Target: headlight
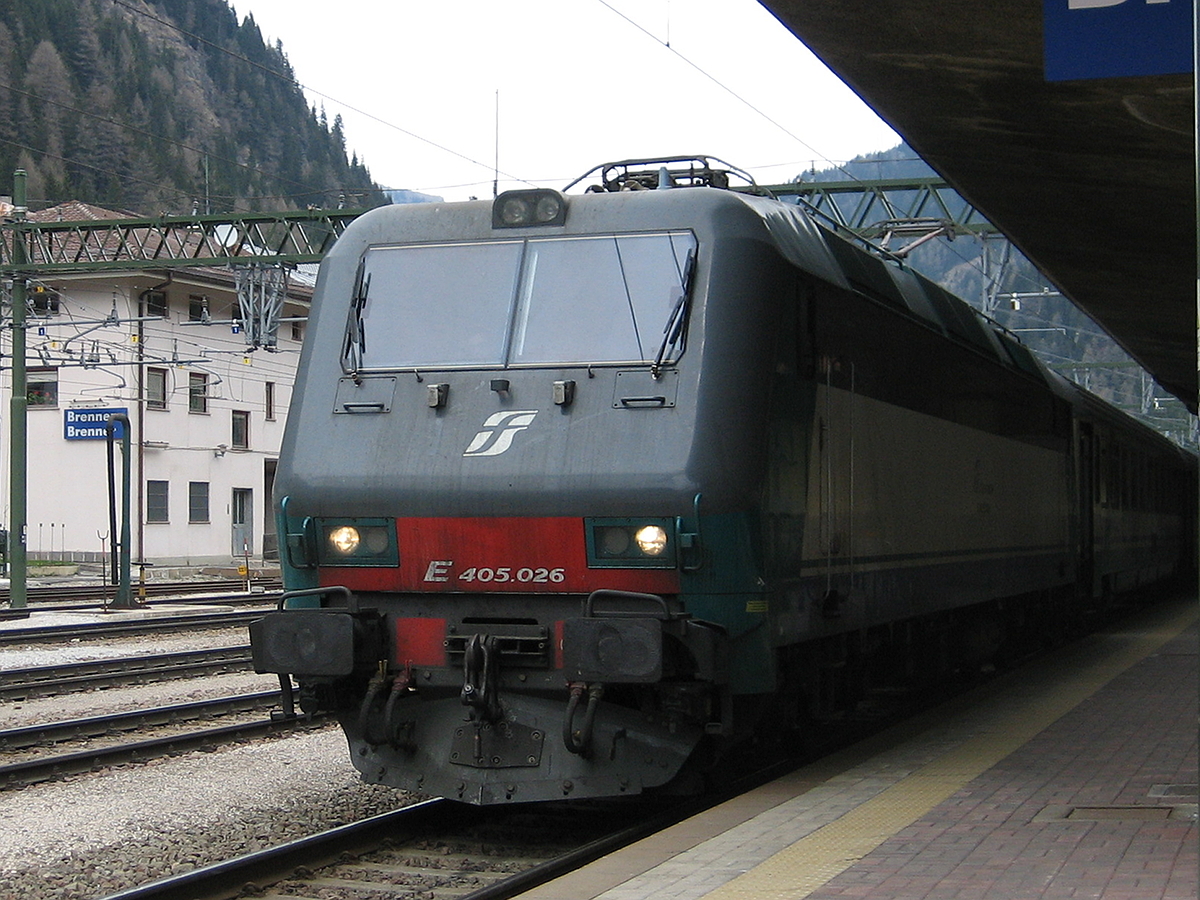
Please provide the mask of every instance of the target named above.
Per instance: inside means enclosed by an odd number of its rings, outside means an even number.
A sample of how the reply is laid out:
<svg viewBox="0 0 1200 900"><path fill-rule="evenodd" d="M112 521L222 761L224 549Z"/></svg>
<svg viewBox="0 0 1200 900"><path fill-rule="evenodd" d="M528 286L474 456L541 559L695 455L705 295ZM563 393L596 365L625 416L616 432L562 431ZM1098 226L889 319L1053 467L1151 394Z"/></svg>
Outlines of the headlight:
<svg viewBox="0 0 1200 900"><path fill-rule="evenodd" d="M660 556L666 548L667 542L667 532L659 525L647 525L636 532L635 541L643 553L649 556Z"/></svg>
<svg viewBox="0 0 1200 900"><path fill-rule="evenodd" d="M329 537L330 542L337 551L343 554L351 554L358 548L361 539L358 530L351 526L342 526L331 530Z"/></svg>
<svg viewBox="0 0 1200 900"><path fill-rule="evenodd" d="M330 566L398 566L399 557L394 520L371 517L318 520L319 533L325 535L318 552L318 564Z"/></svg>
<svg viewBox="0 0 1200 900"><path fill-rule="evenodd" d="M674 546L674 521L669 519L624 518L620 519L598 518L585 520L589 566L601 568L673 568L676 563L676 552Z"/></svg>

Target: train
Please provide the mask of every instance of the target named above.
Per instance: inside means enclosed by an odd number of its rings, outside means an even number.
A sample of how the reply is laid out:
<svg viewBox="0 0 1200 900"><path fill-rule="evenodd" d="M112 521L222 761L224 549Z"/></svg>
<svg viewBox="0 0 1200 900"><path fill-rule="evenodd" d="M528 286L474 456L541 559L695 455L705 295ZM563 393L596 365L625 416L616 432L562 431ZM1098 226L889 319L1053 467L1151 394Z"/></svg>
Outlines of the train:
<svg viewBox="0 0 1200 900"><path fill-rule="evenodd" d="M288 714L336 713L362 780L475 804L524 803L694 789L718 780L747 747L820 729L880 686L916 683L993 665L1016 645L1073 631L1120 594L1189 572L1195 559L1196 457L1045 368L1015 336L892 256L828 225L810 211L735 183L740 170L707 156L608 162L569 188L508 190L493 199L380 207L353 221L321 264L274 485L285 598L250 627L255 670L280 675Z"/></svg>

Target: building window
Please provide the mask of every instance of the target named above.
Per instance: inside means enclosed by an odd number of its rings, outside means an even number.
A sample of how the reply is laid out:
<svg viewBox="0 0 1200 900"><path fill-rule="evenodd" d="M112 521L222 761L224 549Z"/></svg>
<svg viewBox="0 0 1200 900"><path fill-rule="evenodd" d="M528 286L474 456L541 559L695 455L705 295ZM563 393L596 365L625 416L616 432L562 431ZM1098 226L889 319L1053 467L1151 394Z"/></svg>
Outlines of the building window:
<svg viewBox="0 0 1200 900"><path fill-rule="evenodd" d="M152 409L166 409L168 405L167 394L167 370L151 367L146 369L145 388L147 406Z"/></svg>
<svg viewBox="0 0 1200 900"><path fill-rule="evenodd" d="M189 412L198 413L208 413L208 375L204 373L189 373Z"/></svg>
<svg viewBox="0 0 1200 900"><path fill-rule="evenodd" d="M169 481L148 480L146 492L146 523L165 523L169 521L168 510Z"/></svg>
<svg viewBox="0 0 1200 900"><path fill-rule="evenodd" d="M209 523L209 482L189 482L189 523Z"/></svg>
<svg viewBox="0 0 1200 900"><path fill-rule="evenodd" d="M275 420L275 392L276 384L269 381L265 383L265 418L269 421Z"/></svg>
<svg viewBox="0 0 1200 900"><path fill-rule="evenodd" d="M58 370L54 367L32 367L27 370L27 405L31 407L46 407L53 408L58 406Z"/></svg>
<svg viewBox="0 0 1200 900"><path fill-rule="evenodd" d="M169 307L167 295L165 291L155 290L148 290L143 294L145 306L144 316L154 316L166 318L169 312Z"/></svg>
<svg viewBox="0 0 1200 900"><path fill-rule="evenodd" d="M207 296L189 295L189 321L194 322L208 322L210 318L209 313L209 305Z"/></svg>
<svg viewBox="0 0 1200 900"><path fill-rule="evenodd" d="M304 322L299 320L291 321L291 338L293 341L302 342L304 334Z"/></svg>
<svg viewBox="0 0 1200 900"><path fill-rule="evenodd" d="M250 414L248 411L232 410L232 425L231 446L235 449L249 449Z"/></svg>

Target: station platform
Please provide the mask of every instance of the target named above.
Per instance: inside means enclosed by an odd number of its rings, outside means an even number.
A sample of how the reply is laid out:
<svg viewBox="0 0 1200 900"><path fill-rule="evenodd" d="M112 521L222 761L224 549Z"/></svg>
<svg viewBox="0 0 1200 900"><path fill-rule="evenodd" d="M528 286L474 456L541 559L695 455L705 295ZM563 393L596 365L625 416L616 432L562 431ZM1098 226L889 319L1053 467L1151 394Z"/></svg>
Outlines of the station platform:
<svg viewBox="0 0 1200 900"><path fill-rule="evenodd" d="M695 900L830 900L850 898L913 900L1190 900L1198 896L1197 765L1197 600L1194 596L1161 602L1099 633L1028 664L929 712L522 895L527 900Z"/></svg>

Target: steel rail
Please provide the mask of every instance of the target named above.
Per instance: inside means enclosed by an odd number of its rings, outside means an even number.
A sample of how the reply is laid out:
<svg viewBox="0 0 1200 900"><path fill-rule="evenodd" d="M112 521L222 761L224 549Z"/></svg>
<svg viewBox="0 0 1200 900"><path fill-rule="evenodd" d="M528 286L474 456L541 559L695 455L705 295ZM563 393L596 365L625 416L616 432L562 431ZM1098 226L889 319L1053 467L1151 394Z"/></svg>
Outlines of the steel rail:
<svg viewBox="0 0 1200 900"><path fill-rule="evenodd" d="M360 853L365 845L375 845L408 833L414 835L437 828L478 821L487 814L487 810L442 799L433 799L329 830L315 835L166 878L111 895L103 900L195 900L206 898L239 896L247 885L273 882L302 867L312 868L334 863L342 853Z"/></svg>
<svg viewBox="0 0 1200 900"><path fill-rule="evenodd" d="M0 789L52 780L71 775L86 774L100 768L134 762L141 762L190 750L214 746L286 731L322 726L333 718L322 713L311 718L269 719L214 728L166 737L151 739L105 748L91 749L0 766Z"/></svg>
<svg viewBox="0 0 1200 900"><path fill-rule="evenodd" d="M261 893L265 886L283 880L304 880L322 868L345 862L347 854L355 857L372 852L385 841L405 840L406 834L424 837L446 827L464 828L512 812L512 808L475 807L439 798L274 847L115 893L103 900L212 900ZM797 762L763 768L740 780L736 786L721 793L683 800L671 800L663 811L573 848L557 856L511 875L492 872L438 870L445 875L463 874L498 879L467 894L455 887L446 892L460 900L506 900L720 803L734 795L791 771ZM374 868L369 861L360 865L367 870ZM397 892L413 889L395 885ZM440 896L437 889L432 889L431 896Z"/></svg>
<svg viewBox="0 0 1200 900"><path fill-rule="evenodd" d="M160 632L214 629L246 625L263 615L263 610L252 610L203 614L132 619L124 617L111 621L71 625L38 626L0 629L0 644L36 643L72 640L76 638L106 637Z"/></svg>
<svg viewBox="0 0 1200 900"><path fill-rule="evenodd" d="M280 690L272 690L190 702L13 728L0 729L0 750L17 750L96 737L148 727L160 726L238 713L280 707Z"/></svg>
<svg viewBox="0 0 1200 900"><path fill-rule="evenodd" d="M0 699L18 700L57 695L91 689L177 679L196 675L247 670L251 661L249 646L243 645L133 657L119 657L57 665L0 670Z"/></svg>
<svg viewBox="0 0 1200 900"><path fill-rule="evenodd" d="M215 580L206 582L176 582L154 581L138 587L139 592L143 587L147 596L161 597L178 594L181 602L194 602L186 595L212 593L220 595L235 594L248 597L256 596L255 587L265 591L277 591L282 587L280 578L255 579L251 582L252 591L248 593L244 590L245 578ZM48 598L57 600L78 597L98 601L105 599L101 594L112 592L112 584L57 584L30 586L27 591L30 603ZM0 604L7 604L9 597L9 588L0 588Z"/></svg>

